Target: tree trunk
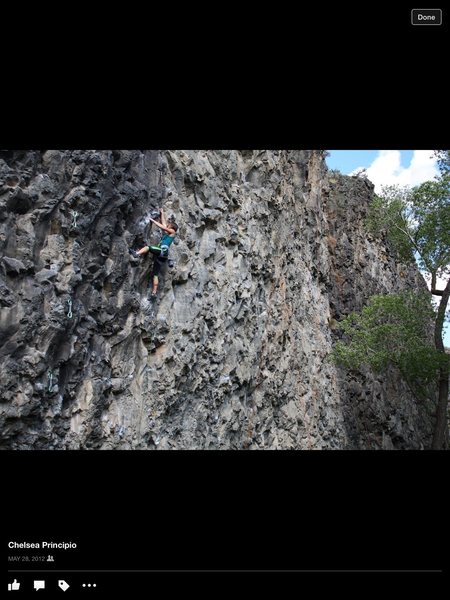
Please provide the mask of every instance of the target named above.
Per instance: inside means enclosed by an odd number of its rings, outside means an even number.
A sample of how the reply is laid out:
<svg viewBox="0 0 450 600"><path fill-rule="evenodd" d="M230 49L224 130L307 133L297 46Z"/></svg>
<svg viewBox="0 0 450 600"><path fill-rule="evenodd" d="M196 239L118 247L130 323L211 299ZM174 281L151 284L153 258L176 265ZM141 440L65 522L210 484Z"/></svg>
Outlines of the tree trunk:
<svg viewBox="0 0 450 600"><path fill-rule="evenodd" d="M432 443L432 449L443 449L448 446L448 424L447 413L449 389L449 368L440 368L438 384L439 394L436 415L436 419ZM450 278L445 288L442 293L441 301L440 302L435 327L435 346L440 352L445 353L445 350L442 335L445 313L450 294Z"/></svg>
<svg viewBox="0 0 450 600"><path fill-rule="evenodd" d="M449 376L447 370L441 369L440 371L439 384L439 395L436 413L436 419L434 432L433 434L432 449L442 449L446 448L448 440L448 433L447 412L449 388Z"/></svg>

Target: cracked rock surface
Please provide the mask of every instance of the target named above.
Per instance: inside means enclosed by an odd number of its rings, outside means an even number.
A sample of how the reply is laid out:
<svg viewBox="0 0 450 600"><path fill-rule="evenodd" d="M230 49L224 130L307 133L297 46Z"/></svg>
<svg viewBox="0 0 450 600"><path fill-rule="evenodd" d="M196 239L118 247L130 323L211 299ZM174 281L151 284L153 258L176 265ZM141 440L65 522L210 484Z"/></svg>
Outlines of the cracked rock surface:
<svg viewBox="0 0 450 600"><path fill-rule="evenodd" d="M336 338L336 319L363 306L369 295L426 285L416 269L396 263L386 244L369 237L362 226L374 186L363 178L329 175L320 151L134 151L48 150L44 151L0 151L0 417L1 447L12 449L261 449L420 448L428 444L431 433L430 419L394 372L375 377L369 373L350 374L334 366L327 358ZM152 257L133 258L127 249L158 243L160 235L149 219L162 206L180 226L169 256L175 263L163 270L156 302L149 299Z"/></svg>

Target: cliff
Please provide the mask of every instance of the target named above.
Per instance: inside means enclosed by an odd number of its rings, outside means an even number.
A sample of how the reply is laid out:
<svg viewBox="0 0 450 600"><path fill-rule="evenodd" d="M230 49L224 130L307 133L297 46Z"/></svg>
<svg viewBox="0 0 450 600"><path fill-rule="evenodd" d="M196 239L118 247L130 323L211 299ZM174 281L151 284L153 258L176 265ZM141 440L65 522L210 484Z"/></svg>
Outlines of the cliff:
<svg viewBox="0 0 450 600"><path fill-rule="evenodd" d="M1 447L16 449L141 448L220 449L420 448L429 443L432 423L394 372L379 376L343 372L327 359L337 333L336 318L362 307L369 295L426 285L417 270L396 263L386 244L367 236L363 223L374 186L365 179L328 174L321 151L41 151L0 151L0 377L2 384L0 408ZM155 303L148 300L152 257L133 260L127 249L158 242L160 236L149 220L152 211L163 206L181 227L169 253L175 264L164 271Z"/></svg>

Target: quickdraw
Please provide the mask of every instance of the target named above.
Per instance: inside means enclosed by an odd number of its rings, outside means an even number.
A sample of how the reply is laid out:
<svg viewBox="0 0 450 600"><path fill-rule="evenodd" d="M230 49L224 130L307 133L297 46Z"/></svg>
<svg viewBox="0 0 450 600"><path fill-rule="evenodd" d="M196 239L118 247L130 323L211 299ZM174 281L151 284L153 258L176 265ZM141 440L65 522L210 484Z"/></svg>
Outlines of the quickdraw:
<svg viewBox="0 0 450 600"><path fill-rule="evenodd" d="M71 210L72 217L72 221L71 226L75 228L77 227L77 221L76 221L78 214L78 212L74 210Z"/></svg>
<svg viewBox="0 0 450 600"><path fill-rule="evenodd" d="M48 376L48 382L49 382L48 387L48 391L50 394L53 390L53 375L51 371L49 371Z"/></svg>

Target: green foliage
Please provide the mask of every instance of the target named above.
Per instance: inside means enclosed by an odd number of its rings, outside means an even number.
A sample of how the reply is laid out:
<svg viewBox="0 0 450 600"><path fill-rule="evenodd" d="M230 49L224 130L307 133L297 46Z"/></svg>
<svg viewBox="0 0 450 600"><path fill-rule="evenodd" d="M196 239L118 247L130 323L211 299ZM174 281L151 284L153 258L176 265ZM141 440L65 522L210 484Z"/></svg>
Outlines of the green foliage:
<svg viewBox="0 0 450 600"><path fill-rule="evenodd" d="M438 160L438 164L442 175L450 174L450 150L435 150L434 153Z"/></svg>
<svg viewBox="0 0 450 600"><path fill-rule="evenodd" d="M388 234L389 239L398 254L400 259L406 264L410 264L414 263L414 245L410 242L414 235L414 226L411 222L410 214L411 190L406 187L402 188L398 186L384 186L382 196L375 196L369 208L369 213L366 221L366 225L369 232L377 236L381 234Z"/></svg>
<svg viewBox="0 0 450 600"><path fill-rule="evenodd" d="M385 232L396 250L401 260L406 263L412 263L416 257L420 268L439 277L449 273L450 255L450 175L447 171L434 180L426 182L421 185L411 189L397 186L388 186L384 187L380 196L376 196L371 204L367 221L367 227L370 232L376 235Z"/></svg>
<svg viewBox="0 0 450 600"><path fill-rule="evenodd" d="M369 232L377 236L386 236L396 251L400 260L406 263L418 262L420 268L431 276L431 289L433 294L441 298L437 312L432 307L430 294L407 292L385 296L373 296L361 313L353 313L343 320L340 326L345 334L343 340L337 343L331 356L334 362L356 370L364 364L379 372L390 365L395 366L418 398L431 398L431 388L438 386L438 400L432 448L445 448L448 431L446 414L448 409L448 377L450 370L450 356L444 352L442 336L444 317L449 298L448 279L444 289L438 289L437 278L441 277L445 280L450 274L450 151L436 151L440 172L439 176L412 189L395 186L384 187L381 194L372 200L366 224ZM434 344L430 343L433 329Z"/></svg>
<svg viewBox="0 0 450 600"><path fill-rule="evenodd" d="M444 275L450 262L450 176L443 176L433 181L426 182L412 190L413 216L415 220L415 241L422 257L423 267L439 276Z"/></svg>
<svg viewBox="0 0 450 600"><path fill-rule="evenodd" d="M333 361L350 369L359 369L366 364L376 372L384 371L390 364L397 368L416 394L421 397L427 396L426 388L430 384L435 383L438 369L449 365L449 357L436 350L427 334L431 320L437 318L431 302L431 296L426 292L416 293L410 291L399 294L381 295L372 296L360 313L352 313L342 320L339 326L344 334L344 339L336 344L331 356Z"/></svg>

